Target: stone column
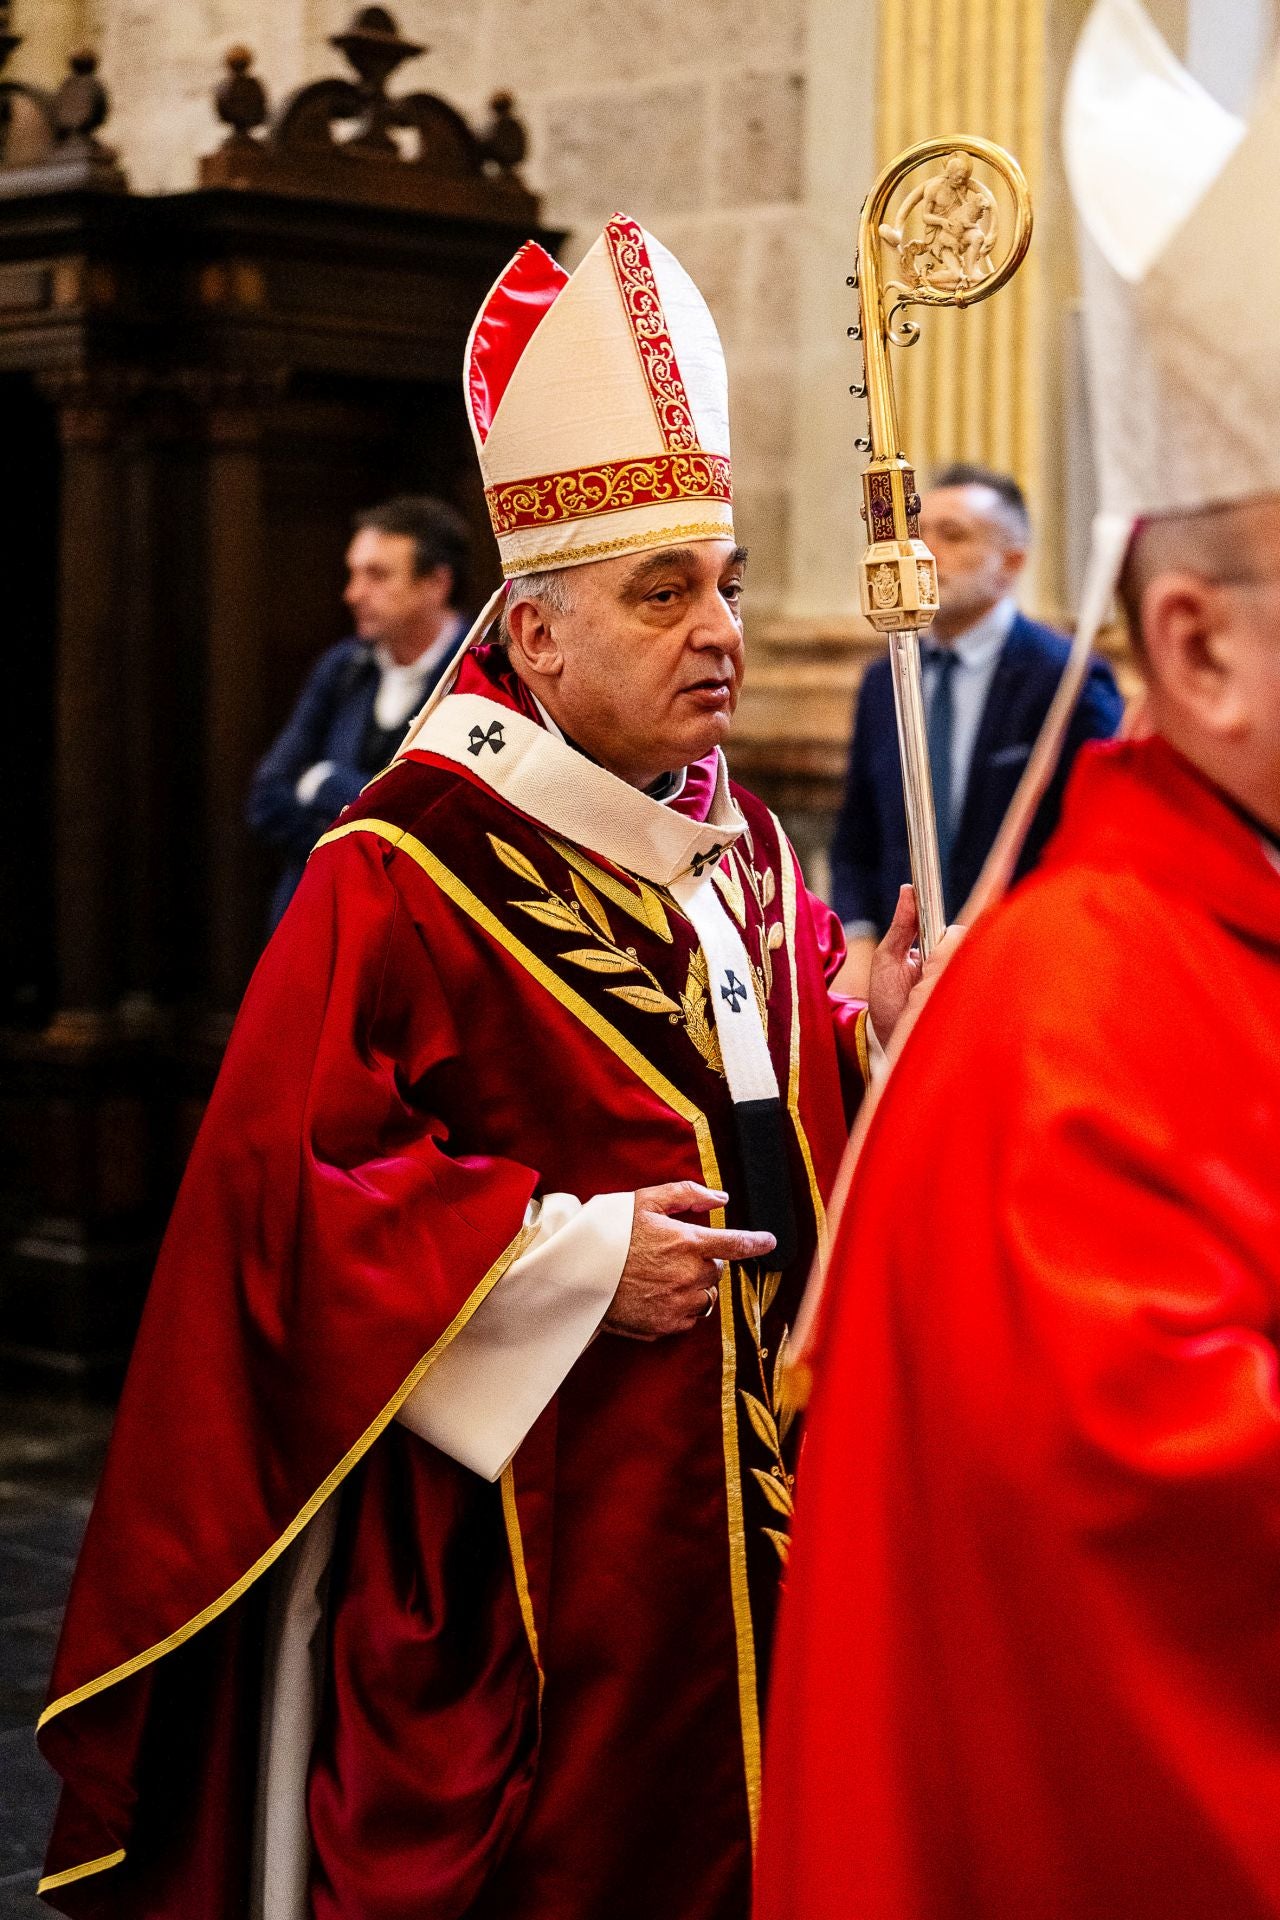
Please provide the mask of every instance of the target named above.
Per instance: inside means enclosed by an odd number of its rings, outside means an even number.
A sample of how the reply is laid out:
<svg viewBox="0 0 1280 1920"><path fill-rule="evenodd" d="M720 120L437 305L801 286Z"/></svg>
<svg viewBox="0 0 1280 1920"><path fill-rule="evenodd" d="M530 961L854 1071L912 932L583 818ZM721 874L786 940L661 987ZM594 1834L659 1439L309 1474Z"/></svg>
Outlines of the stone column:
<svg viewBox="0 0 1280 1920"><path fill-rule="evenodd" d="M850 6L847 0L807 0L806 75L808 108L804 139L804 199L798 214L799 244L796 344L796 408L792 529L785 614L798 621L845 616L858 602L857 563L862 543L857 476L862 460L853 442L864 430L863 408L848 392L860 373L861 353L847 333L857 314L856 293L845 284L853 270L859 206L876 164L875 102L876 26L873 6Z"/></svg>
<svg viewBox="0 0 1280 1920"><path fill-rule="evenodd" d="M976 460L1017 474L1038 506L1046 492L1046 390L1046 260L1060 240L1048 205L1044 206L1031 252L1013 282L996 297L964 313L923 313L921 342L893 356L906 450L925 479L931 467L956 459ZM1048 145L1056 140L1056 120L1046 109L1046 0L882 0L879 75L881 109L877 145L881 165L912 142L950 130L972 132L997 141L1019 158L1036 198L1046 177ZM1032 578L1030 599L1043 601L1042 566ZM1051 526L1039 545L1042 556L1057 536Z"/></svg>

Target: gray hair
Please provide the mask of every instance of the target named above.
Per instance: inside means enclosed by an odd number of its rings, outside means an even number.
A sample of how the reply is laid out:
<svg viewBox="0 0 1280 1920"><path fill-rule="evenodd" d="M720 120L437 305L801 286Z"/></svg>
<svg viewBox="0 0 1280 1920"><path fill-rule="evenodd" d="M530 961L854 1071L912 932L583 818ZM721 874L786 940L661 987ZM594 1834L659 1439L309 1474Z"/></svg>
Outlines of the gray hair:
<svg viewBox="0 0 1280 1920"><path fill-rule="evenodd" d="M543 610L562 615L568 613L572 604L572 591L566 575L571 569L553 569L541 571L532 571L516 577L505 600L498 628L498 639L501 645L508 646L511 638L508 616L511 607L520 601L533 601Z"/></svg>

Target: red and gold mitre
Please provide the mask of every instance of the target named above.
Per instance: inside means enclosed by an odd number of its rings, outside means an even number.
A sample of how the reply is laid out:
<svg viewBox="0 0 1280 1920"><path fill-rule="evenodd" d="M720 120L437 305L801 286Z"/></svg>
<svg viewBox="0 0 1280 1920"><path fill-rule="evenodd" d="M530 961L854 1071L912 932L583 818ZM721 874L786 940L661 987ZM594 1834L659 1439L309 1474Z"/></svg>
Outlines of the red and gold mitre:
<svg viewBox="0 0 1280 1920"><path fill-rule="evenodd" d="M491 290L470 333L464 365L464 389L505 576L575 565L651 547L733 536L726 368L715 324L699 290L670 252L626 215L613 217L571 277L532 241L520 249Z"/></svg>

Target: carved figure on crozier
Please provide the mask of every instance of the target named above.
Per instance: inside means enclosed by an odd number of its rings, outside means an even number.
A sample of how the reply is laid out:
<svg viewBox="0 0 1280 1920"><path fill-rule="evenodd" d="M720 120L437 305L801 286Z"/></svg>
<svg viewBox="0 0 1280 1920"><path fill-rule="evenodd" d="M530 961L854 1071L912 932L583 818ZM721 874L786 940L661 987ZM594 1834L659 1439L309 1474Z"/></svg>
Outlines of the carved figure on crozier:
<svg viewBox="0 0 1280 1920"><path fill-rule="evenodd" d="M894 223L880 226L880 237L897 253L905 276L901 292L927 291L942 294L964 291L989 278L993 272L992 257L998 235L999 215L995 196L974 174L972 157L961 150L948 155L942 173L928 178L910 191L900 205ZM918 214L921 237L908 236L908 224Z"/></svg>

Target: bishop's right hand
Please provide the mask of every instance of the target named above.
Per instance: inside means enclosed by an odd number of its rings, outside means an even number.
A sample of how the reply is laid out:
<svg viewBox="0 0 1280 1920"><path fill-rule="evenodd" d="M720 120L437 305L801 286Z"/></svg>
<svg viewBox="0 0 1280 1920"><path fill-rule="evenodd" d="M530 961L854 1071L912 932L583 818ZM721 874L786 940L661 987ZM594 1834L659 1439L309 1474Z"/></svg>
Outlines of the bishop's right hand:
<svg viewBox="0 0 1280 1920"><path fill-rule="evenodd" d="M727 1203L728 1195L688 1180L638 1190L635 1197L634 1221L627 1259L610 1309L603 1322L604 1330L646 1342L689 1330L715 1306L725 1263L765 1257L777 1244L770 1232L702 1226L673 1217L685 1213L706 1213Z"/></svg>

